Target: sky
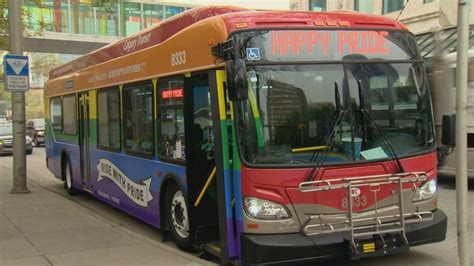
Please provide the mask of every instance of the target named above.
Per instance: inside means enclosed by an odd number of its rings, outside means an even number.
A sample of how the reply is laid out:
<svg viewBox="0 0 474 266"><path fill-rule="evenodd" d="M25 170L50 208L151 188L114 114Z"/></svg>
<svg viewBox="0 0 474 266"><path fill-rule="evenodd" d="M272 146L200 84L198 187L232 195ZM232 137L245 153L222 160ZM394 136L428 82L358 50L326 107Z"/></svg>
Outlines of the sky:
<svg viewBox="0 0 474 266"><path fill-rule="evenodd" d="M174 0L169 2L179 3L183 3L195 5L226 5L243 7L248 8L272 9L280 9L289 10L289 0Z"/></svg>

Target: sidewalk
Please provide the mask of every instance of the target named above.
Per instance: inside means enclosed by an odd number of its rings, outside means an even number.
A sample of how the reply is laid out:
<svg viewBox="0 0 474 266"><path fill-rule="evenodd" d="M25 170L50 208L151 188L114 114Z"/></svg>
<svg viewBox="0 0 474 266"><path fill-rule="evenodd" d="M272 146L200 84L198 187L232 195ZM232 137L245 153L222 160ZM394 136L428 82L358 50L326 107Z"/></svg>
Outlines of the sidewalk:
<svg viewBox="0 0 474 266"><path fill-rule="evenodd" d="M29 181L28 187L31 193L18 195L8 194L11 187L12 178L11 170L0 166L0 265L145 265L199 265L210 264L208 262L152 239L148 239L106 219L77 203L57 194L33 181Z"/></svg>

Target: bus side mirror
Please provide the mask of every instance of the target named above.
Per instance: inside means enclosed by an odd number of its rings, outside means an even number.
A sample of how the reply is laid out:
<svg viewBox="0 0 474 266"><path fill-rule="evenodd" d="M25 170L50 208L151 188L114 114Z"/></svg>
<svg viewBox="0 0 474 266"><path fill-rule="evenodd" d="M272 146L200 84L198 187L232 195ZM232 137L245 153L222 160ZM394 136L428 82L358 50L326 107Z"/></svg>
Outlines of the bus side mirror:
<svg viewBox="0 0 474 266"><path fill-rule="evenodd" d="M227 72L228 82L227 86L229 94L229 100L235 101L244 100L248 98L248 86L247 73L245 63L245 61L241 59L237 59L235 60L230 60L226 62L226 66Z"/></svg>
<svg viewBox="0 0 474 266"><path fill-rule="evenodd" d="M441 143L444 145L448 146L455 147L455 114L450 114L452 115L443 115L442 120L442 136Z"/></svg>

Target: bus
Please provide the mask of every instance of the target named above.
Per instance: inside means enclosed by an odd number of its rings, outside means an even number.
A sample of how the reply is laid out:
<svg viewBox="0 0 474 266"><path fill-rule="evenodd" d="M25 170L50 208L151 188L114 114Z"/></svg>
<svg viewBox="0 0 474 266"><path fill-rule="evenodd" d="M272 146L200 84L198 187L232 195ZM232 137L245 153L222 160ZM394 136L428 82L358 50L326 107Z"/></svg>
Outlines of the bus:
<svg viewBox="0 0 474 266"><path fill-rule="evenodd" d="M456 98L456 60L457 52L443 55L433 60L434 67L432 73L428 74L433 86L433 100L435 124L437 132L441 137L442 127L442 120L444 115L450 115L455 114ZM467 164L468 178L474 178L474 49L468 50L468 86L466 107L467 107ZM443 146L440 142L441 138L438 138L440 155L439 160L438 172L442 175L447 176L455 176L456 172L456 155L453 147L447 146Z"/></svg>
<svg viewBox="0 0 474 266"><path fill-rule="evenodd" d="M447 217L438 207L437 194L436 143L429 86L414 37L402 23L388 18L344 12L303 12L251 10L233 7L197 7L52 70L45 91L47 166L56 177L64 181L66 190L71 194L86 193L162 230L166 239L171 239L183 250L199 250L219 256L222 264L239 263L244 265L300 263L343 256L352 259L386 255L407 251L410 247L442 241L446 237Z"/></svg>

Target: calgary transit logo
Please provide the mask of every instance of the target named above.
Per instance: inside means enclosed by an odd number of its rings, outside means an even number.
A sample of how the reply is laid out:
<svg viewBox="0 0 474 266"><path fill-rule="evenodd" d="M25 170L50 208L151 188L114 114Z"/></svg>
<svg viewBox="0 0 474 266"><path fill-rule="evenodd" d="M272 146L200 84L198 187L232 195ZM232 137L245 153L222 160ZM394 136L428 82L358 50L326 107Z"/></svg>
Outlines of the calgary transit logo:
<svg viewBox="0 0 474 266"><path fill-rule="evenodd" d="M361 194L361 190L360 189L355 187L356 188L351 188L351 197L357 197Z"/></svg>

